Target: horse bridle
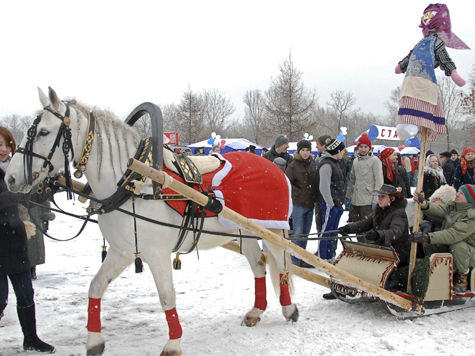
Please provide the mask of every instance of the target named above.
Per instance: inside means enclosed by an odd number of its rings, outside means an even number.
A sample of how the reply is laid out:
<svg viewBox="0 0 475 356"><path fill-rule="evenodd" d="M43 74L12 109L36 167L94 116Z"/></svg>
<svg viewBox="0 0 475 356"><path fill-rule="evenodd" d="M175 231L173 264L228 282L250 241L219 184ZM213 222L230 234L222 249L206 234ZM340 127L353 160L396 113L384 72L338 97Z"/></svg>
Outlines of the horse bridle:
<svg viewBox="0 0 475 356"><path fill-rule="evenodd" d="M70 109L68 103L64 102L66 109L64 116L56 111L52 110L50 106L43 107L43 109L51 113L56 117L61 120L61 124L52 147L47 157L37 154L33 150L34 141L37 135L37 127L42 118L42 113L36 117L31 126L27 132L27 140L24 148L19 146L16 151L22 153L24 156L24 179L30 186L39 174L36 171L34 179L32 169L33 157L44 159L43 168L48 168L48 174L55 169L51 161L56 149L59 145L62 137L63 138L62 149L65 160L65 171L64 175L66 180L66 186L70 188L72 187L72 183L69 165L69 153L71 150L71 157L74 158L74 152L71 137L72 137L70 125Z"/></svg>

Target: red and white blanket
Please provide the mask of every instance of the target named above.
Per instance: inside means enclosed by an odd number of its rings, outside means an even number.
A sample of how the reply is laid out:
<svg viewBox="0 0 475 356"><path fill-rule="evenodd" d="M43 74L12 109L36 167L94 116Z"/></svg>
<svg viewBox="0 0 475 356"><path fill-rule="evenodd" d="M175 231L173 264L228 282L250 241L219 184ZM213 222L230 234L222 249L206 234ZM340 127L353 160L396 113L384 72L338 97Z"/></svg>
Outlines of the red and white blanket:
<svg viewBox="0 0 475 356"><path fill-rule="evenodd" d="M221 155L216 155L223 163L219 169L213 172L203 175L203 189L214 193L220 202L225 206L266 228L289 229L288 220L292 210L291 191L291 185L284 173L274 164L268 160L252 153L244 152L232 152ZM186 201L166 201L172 208L183 215L186 205ZM236 224L220 216L218 218L222 225L229 228L239 228ZM166 172L176 179L182 181L176 174L164 168ZM169 188L163 190L163 194L177 194ZM215 216L216 214L207 211L206 216ZM197 185L194 189L198 189Z"/></svg>

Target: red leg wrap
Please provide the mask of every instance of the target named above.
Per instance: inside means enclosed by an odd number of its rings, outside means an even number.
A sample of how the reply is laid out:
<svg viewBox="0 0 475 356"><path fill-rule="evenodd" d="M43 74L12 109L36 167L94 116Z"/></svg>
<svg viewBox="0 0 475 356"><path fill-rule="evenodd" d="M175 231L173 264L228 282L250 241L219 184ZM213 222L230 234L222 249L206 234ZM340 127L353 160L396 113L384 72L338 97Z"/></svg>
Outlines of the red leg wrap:
<svg viewBox="0 0 475 356"><path fill-rule="evenodd" d="M176 310L176 307L172 309L167 311L165 311L167 323L168 323L169 331L169 338L172 339L177 339L182 337L182 330L178 317Z"/></svg>
<svg viewBox="0 0 475 356"><path fill-rule="evenodd" d="M287 306L291 304L291 300L289 292L288 277L288 272L285 279L284 277L285 282L283 284L283 274L280 274L280 304L283 306Z"/></svg>
<svg viewBox="0 0 475 356"><path fill-rule="evenodd" d="M100 317L101 307L101 299L89 298L88 313L88 319L87 330L91 332L100 332L101 330L101 321Z"/></svg>
<svg viewBox="0 0 475 356"><path fill-rule="evenodd" d="M266 298L266 280L265 276L260 278L255 278L255 302L254 307L259 309L262 310L266 310L267 303Z"/></svg>

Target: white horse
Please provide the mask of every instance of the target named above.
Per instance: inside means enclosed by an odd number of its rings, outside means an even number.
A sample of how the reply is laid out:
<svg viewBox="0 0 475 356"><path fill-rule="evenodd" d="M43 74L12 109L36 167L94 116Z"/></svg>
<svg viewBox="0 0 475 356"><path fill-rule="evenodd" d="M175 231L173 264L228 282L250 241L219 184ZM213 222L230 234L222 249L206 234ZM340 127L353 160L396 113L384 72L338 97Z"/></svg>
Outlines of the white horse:
<svg viewBox="0 0 475 356"><path fill-rule="evenodd" d="M45 159L51 151L61 125L69 120L74 157L69 157L70 161L77 161L82 152L87 130L90 108L75 101L62 102L50 87L48 95L39 89L39 98L44 109L38 112L36 132L30 132L33 136L28 143L26 135L21 144L22 149L29 144L30 156L20 149L13 157L5 178L11 192L28 192L37 183L65 168L65 159L61 147L64 137L60 139L58 149L54 151L49 163L45 163ZM98 216L100 230L110 246L107 256L90 285L89 291L87 355L100 355L105 349L105 340L101 334L100 307L101 298L110 282L120 275L125 268L134 262L135 256L134 222L132 217L116 211ZM96 135L84 174L97 199L104 199L112 195L116 190L116 184L127 169L127 160L135 155L139 142L138 135L130 126L114 117L112 113L94 109L93 113L97 122ZM138 244L143 261L147 263L152 273L169 328L169 338L160 355L180 355L182 331L176 309L176 298L172 278L172 267L170 255L177 242L178 230L137 219L137 230ZM249 262L255 278L255 304L245 315L243 322L248 326L253 326L258 322L267 305L265 281L266 267L262 260L262 252L257 241L253 239L243 239L242 251ZM291 303L291 283L287 284L283 276L290 272L291 264L287 253L272 244L266 244L273 286L280 297L283 315L287 320L296 321L298 317L298 310L295 304ZM180 225L182 217L176 213L163 201L136 199L135 204L135 213L152 219ZM198 244L199 249L213 248L230 242L233 238L207 234L202 234ZM226 232L234 232L224 228L215 217L205 218L204 229L209 231ZM31 175L29 180L25 173L24 158L32 159L30 166ZM188 251L193 243L187 238L179 251ZM133 210L131 198L120 207L129 211Z"/></svg>

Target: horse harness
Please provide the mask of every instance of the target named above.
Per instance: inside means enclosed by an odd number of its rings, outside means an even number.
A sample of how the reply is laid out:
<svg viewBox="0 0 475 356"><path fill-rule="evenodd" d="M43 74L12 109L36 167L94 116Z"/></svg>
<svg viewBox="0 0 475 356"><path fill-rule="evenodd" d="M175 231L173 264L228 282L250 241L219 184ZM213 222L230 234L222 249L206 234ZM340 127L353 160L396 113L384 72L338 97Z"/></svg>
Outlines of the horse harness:
<svg viewBox="0 0 475 356"><path fill-rule="evenodd" d="M196 248L202 231L205 215L205 209L218 214L222 208L220 203L214 199L214 193L209 193L203 190L201 174L195 164L184 153L176 153L172 151L175 159L173 163L177 169L179 176L190 186L198 185L198 189L209 197L209 201L205 208L179 194L161 194L161 189L151 194L136 193L134 181L144 182L146 177L127 169L117 184L118 189L111 196L88 207L88 216L95 214L105 214L117 209L132 197L136 251L136 267L139 256L137 245L137 238L135 204L135 198L141 198L147 200L187 200L187 204L180 229L178 233L178 240L173 250L175 253L183 244L190 230L193 234L193 240L191 248L186 253L190 253ZM62 149L65 160L65 170L66 190L68 194L68 199L72 199L72 181L69 166L69 151L74 158L74 152L71 138L70 117L70 110L68 102L63 102L66 107L64 116L47 106L43 108L62 121L53 145L47 157L38 154L33 151L33 146L37 133L37 127L41 120L42 114L38 115L33 122L27 133L27 141L24 148L18 147L17 151L24 155L25 179L30 186L40 173L31 171L33 156L44 160L43 168L48 168L48 174L55 168L50 160L63 137ZM96 119L91 111L88 115L88 122L86 136L81 155L78 161L73 163L75 170L74 177L81 178L86 168L93 145L96 129ZM134 158L150 166L152 161L152 146L150 137L141 140ZM92 191L87 183L82 193L88 196ZM46 184L53 190L54 180L48 179ZM174 260L174 266L179 265L179 260ZM165 144L163 149L170 149Z"/></svg>

